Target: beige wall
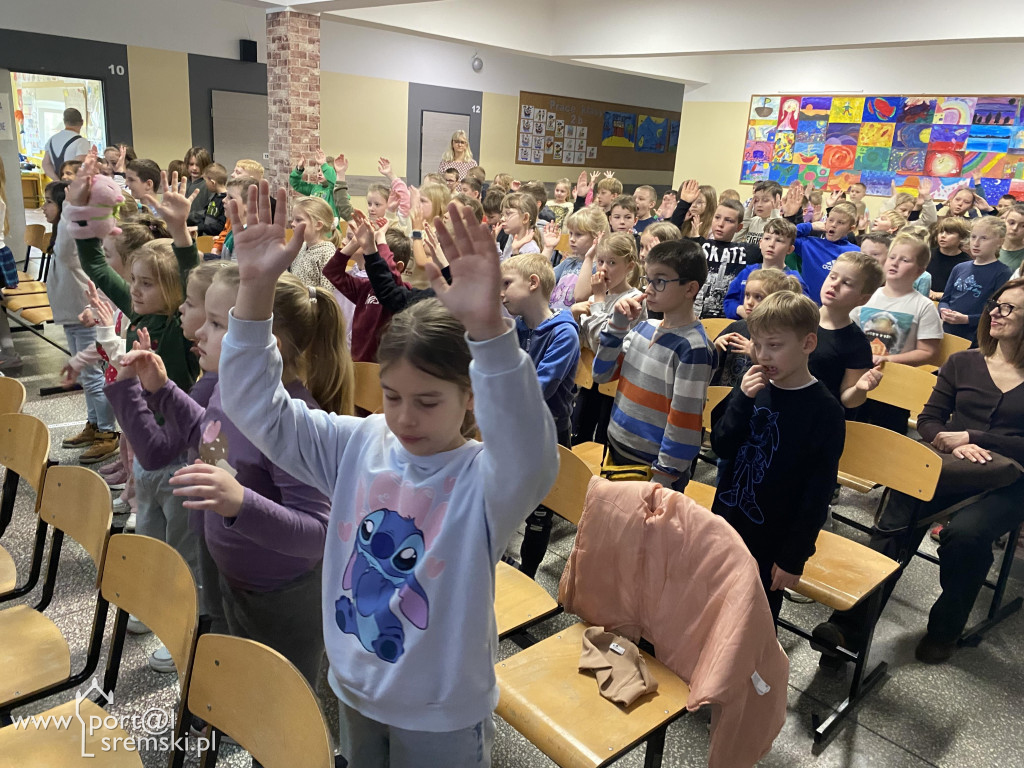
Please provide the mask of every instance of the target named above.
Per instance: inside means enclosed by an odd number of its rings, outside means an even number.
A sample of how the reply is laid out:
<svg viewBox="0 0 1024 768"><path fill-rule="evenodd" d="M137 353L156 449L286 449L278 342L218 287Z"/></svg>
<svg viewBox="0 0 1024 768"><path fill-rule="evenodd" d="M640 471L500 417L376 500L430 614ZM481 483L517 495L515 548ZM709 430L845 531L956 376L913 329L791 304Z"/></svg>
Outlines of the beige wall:
<svg viewBox="0 0 1024 768"><path fill-rule="evenodd" d="M752 186L739 184L749 108L749 102L701 102L684 100L682 109L681 126L674 178L676 187L686 179L695 178L701 183L713 185L718 192L728 188L737 189L744 200L748 197Z"/></svg>
<svg viewBox="0 0 1024 768"><path fill-rule="evenodd" d="M130 77L130 94L132 106L133 145L139 157L152 159L164 168L172 159L183 159L185 151L191 146L191 126L187 53L128 46L127 54Z"/></svg>

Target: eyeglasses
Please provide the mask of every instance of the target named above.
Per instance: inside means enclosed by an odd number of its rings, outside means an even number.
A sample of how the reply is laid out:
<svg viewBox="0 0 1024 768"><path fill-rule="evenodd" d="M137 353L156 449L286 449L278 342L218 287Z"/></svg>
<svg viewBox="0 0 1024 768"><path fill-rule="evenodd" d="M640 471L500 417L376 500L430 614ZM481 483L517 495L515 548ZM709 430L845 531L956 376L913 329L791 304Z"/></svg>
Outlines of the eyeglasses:
<svg viewBox="0 0 1024 768"><path fill-rule="evenodd" d="M1010 316L1016 308L1015 305L1008 303L1002 303L992 300L986 302L986 311L990 313L995 313L996 316L1002 318Z"/></svg>
<svg viewBox="0 0 1024 768"><path fill-rule="evenodd" d="M466 145L469 143L468 142L464 140L459 140L457 139L453 141L453 144L460 145Z"/></svg>
<svg viewBox="0 0 1024 768"><path fill-rule="evenodd" d="M693 280L689 278L665 279L667 278L649 278L646 276L641 276L639 282L639 288L644 291L649 285L653 288L655 292L663 292L669 283L675 283L684 284Z"/></svg>

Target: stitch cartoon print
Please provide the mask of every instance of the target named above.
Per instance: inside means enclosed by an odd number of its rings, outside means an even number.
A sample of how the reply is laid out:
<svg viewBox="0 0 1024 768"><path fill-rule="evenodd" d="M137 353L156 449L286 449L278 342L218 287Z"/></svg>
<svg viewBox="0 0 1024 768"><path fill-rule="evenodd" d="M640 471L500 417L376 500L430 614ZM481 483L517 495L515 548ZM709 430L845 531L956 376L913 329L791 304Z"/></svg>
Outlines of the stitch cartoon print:
<svg viewBox="0 0 1024 768"><path fill-rule="evenodd" d="M736 457L735 486L720 497L721 501L728 506L737 507L754 523L763 524L765 519L762 511L756 502L755 486L761 483L778 447L780 438L777 425L778 413L772 412L768 408L755 407L751 420L751 436L739 450Z"/></svg>

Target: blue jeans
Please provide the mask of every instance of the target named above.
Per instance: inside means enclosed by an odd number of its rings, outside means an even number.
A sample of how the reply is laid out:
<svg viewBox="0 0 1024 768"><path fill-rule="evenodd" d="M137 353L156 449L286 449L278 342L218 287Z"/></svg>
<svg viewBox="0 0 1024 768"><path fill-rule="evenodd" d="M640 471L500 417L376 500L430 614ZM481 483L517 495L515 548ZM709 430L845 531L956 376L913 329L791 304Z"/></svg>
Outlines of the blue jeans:
<svg viewBox="0 0 1024 768"><path fill-rule="evenodd" d="M85 394L88 421L96 425L99 431L112 432L116 431L116 423L112 407L104 393L104 374L101 362L82 369L78 379ZM96 343L96 328L87 328L78 324L69 324L63 326L71 355L75 355L81 350L94 348Z"/></svg>

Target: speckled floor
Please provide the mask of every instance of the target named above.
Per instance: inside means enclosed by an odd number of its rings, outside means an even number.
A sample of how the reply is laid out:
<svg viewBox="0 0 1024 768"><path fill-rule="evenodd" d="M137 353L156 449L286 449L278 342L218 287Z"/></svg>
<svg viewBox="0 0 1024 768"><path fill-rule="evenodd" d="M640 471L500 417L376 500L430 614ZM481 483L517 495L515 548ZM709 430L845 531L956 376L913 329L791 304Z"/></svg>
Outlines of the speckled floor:
<svg viewBox="0 0 1024 768"><path fill-rule="evenodd" d="M881 766L887 767L1010 768L1024 765L1024 712L1018 704L1024 689L1024 615L1018 613L993 630L978 648L961 649L948 664L932 667L915 662L912 651L924 629L928 609L938 593L937 567L917 557L904 576L878 626L872 658L890 662L890 674L857 709L854 715L824 751L814 748L810 733L811 713L825 714L844 697L847 681L819 671L816 655L805 642L783 631L779 637L791 661L788 718L771 752L759 765L775 768ZM63 360L58 351L26 333L15 333L16 345L25 362L22 369L4 372L22 380L30 392L26 410L51 426L52 457L64 464L75 462L75 452L60 449L61 439L78 431L85 416L81 393L39 399L38 388L53 385ZM72 542L66 546L56 596L47 612L71 640L75 668L83 660L92 618L95 571L85 552ZM177 699L177 676L153 673L146 659L159 643L153 635L128 637L112 713L140 715L153 706L173 712ZM707 765L707 716L701 712L681 718L669 731L663 765L684 767ZM522 768L552 765L540 752L499 719L493 761L500 768ZM3 544L14 555L21 574L26 570L34 524L31 518L32 491L22 484L13 523L3 537ZM553 595L572 544L572 527L557 520L550 549L538 579ZM865 521L876 498L844 490L837 509ZM785 604L784 613L800 625L810 628L827 614L821 606ZM249 756L236 747L223 747L219 765L241 768L250 764ZM560 616L536 628L535 634L542 637L567 625L573 617ZM146 751L141 755L146 768L166 765L165 755ZM641 766L644 750L640 747L617 765ZM36 713L68 697L55 697L16 714ZM1007 592L1012 597L1022 592L1019 566ZM990 594L984 590L975 611L976 620L984 614ZM321 685L330 723L334 724L333 699ZM517 648L507 640L499 649L503 658L516 652ZM46 333L63 342L62 334L51 326ZM709 481L707 468L702 464L698 480ZM518 554L519 537L511 543L509 553ZM837 525L838 532L854 536L850 529Z"/></svg>

